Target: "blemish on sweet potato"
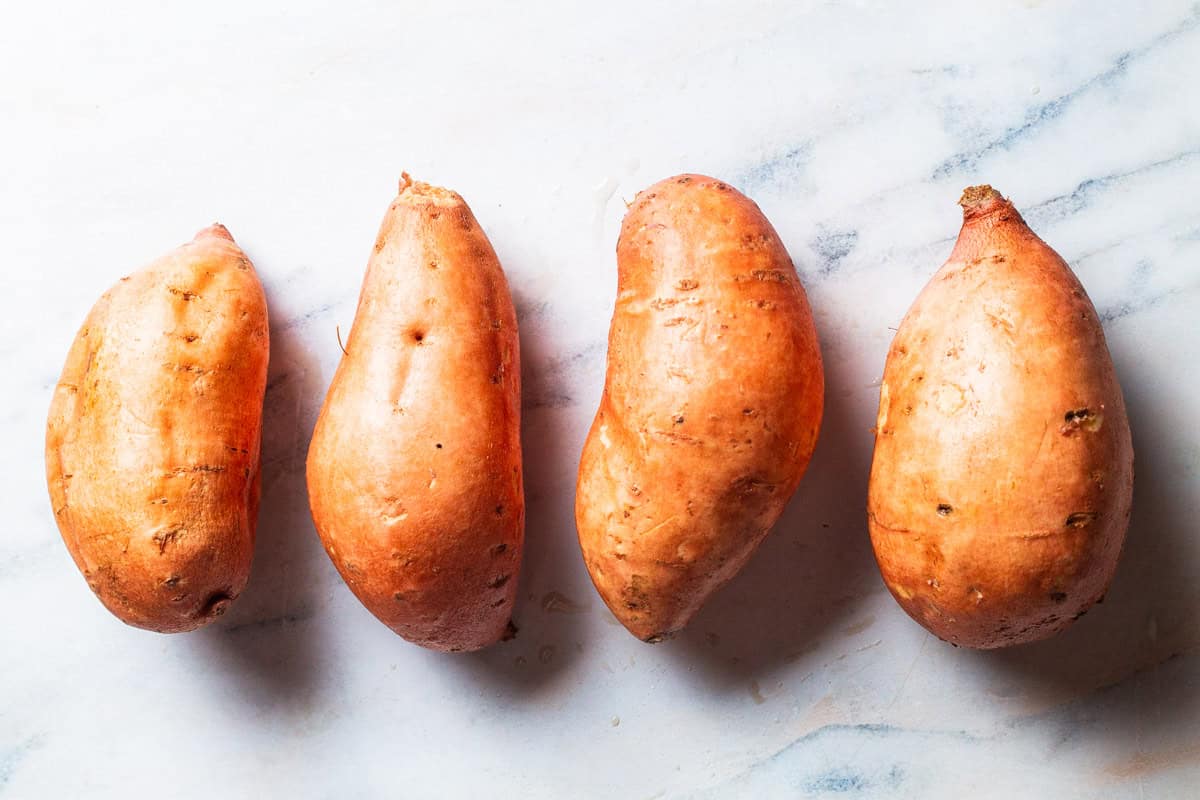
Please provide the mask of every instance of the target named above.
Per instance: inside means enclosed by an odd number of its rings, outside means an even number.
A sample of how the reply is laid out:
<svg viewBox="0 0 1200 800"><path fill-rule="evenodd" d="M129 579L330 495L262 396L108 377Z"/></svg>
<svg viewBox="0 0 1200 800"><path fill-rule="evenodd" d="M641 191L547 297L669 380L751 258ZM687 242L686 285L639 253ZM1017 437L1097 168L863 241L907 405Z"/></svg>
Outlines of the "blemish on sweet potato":
<svg viewBox="0 0 1200 800"><path fill-rule="evenodd" d="M227 590L219 590L214 592L205 600L197 614L200 618L208 618L220 616L224 614L233 600L233 599Z"/></svg>
<svg viewBox="0 0 1200 800"><path fill-rule="evenodd" d="M1082 430L1092 433L1098 432L1102 428L1103 422L1103 415L1086 408L1068 410L1064 415L1064 422L1059 431L1066 436L1070 436Z"/></svg>
<svg viewBox="0 0 1200 800"><path fill-rule="evenodd" d="M623 588L622 595L625 608L632 611L644 610L649 602L645 589L647 582L645 576L638 574L633 574L630 579L630 583Z"/></svg>
<svg viewBox="0 0 1200 800"><path fill-rule="evenodd" d="M1065 523L1066 527L1079 528L1085 528L1093 522L1099 516L1097 512L1075 512L1068 516Z"/></svg>
<svg viewBox="0 0 1200 800"><path fill-rule="evenodd" d="M226 467L222 465L202 464L176 467L171 473L175 475L181 475L193 473L220 473L225 471Z"/></svg>
<svg viewBox="0 0 1200 800"><path fill-rule="evenodd" d="M164 554L167 548L173 545L186 534L186 530L182 527L176 527L165 530L161 530L154 533L151 538L157 546L160 555Z"/></svg>
<svg viewBox="0 0 1200 800"><path fill-rule="evenodd" d="M749 274L751 278L758 281L784 283L788 282L788 276L783 270L775 269L756 269Z"/></svg>

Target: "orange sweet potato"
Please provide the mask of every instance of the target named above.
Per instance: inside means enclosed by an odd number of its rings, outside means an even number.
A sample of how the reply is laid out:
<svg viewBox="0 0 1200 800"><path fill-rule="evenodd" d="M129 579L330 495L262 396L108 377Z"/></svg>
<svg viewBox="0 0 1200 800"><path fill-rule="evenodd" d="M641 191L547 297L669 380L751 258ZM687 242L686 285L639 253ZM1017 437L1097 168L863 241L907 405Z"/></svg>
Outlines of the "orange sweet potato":
<svg viewBox="0 0 1200 800"><path fill-rule="evenodd" d="M708 597L742 568L782 512L801 480L817 440L823 404L823 372L816 332L804 289L776 232L755 204L725 183L699 175L682 175L664 180L637 195L624 220L617 247L618 293L609 336L608 367L603 396L582 454L576 497L577 528L585 562L602 599L631 633L646 641L658 641L682 629Z"/></svg>
<svg viewBox="0 0 1200 800"><path fill-rule="evenodd" d="M306 468L313 519L328 553L352 591L373 614L407 640L446 652L475 650L499 640L510 626L523 544L524 516L519 422L520 376L517 321L504 274L490 242L458 193L410 180L406 174L383 222L363 285L353 327L314 432Z"/></svg>
<svg viewBox="0 0 1200 800"><path fill-rule="evenodd" d="M55 517L68 549L96 595L111 612L128 624L160 632L190 631L222 614L243 589L250 570L259 498L260 443L269 343L266 301L254 268L223 226L213 225L185 245L117 283L97 302L75 338L52 400L46 434L46 475Z"/></svg>
<svg viewBox="0 0 1200 800"><path fill-rule="evenodd" d="M869 491L869 528L879 566L892 595L913 618L942 639L973 648L995 648L1045 638L1066 627L1103 595L1115 571L1127 527L1132 497L1133 451L1122 395L1097 314L1082 286L1062 258L1029 229L1013 205L989 186L968 188L961 199L965 220L952 254L910 308L891 344L883 376Z"/></svg>

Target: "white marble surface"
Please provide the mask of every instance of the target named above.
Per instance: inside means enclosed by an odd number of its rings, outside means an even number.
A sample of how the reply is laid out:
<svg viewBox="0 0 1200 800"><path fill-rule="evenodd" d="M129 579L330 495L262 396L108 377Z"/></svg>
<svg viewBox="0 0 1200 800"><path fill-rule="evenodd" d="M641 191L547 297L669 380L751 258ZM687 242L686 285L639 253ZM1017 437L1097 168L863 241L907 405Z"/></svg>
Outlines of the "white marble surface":
<svg viewBox="0 0 1200 800"><path fill-rule="evenodd" d="M0 233L5 248L0 333L6 392L0 406L0 490L6 518L0 538L0 797L522 797L1185 798L1200 792L1200 426L1196 426L1200 290L1200 7L1188 2L682 3L671 12L643 2L414 3L390 7L293 0L189 4L15 3L4 7L0 36ZM986 180L1014 198L1032 225L1073 264L1102 314L1129 406L1137 454L1135 510L1126 553L1107 601L1059 639L1009 652L982 654L954 649L926 635L886 595L870 554L863 509L879 374L893 327L957 234L959 190ZM779 229L811 293L827 363L827 414L813 467L784 518L745 572L715 599L680 640L648 647L618 628L592 591L576 547L572 511L575 462L602 383L604 339L615 288L613 248L624 200L655 179L688 169L723 176L756 199ZM515 641L466 658L427 653L396 638L355 602L320 549L308 517L303 480L305 444L339 353L334 329L347 330L372 238L402 170L463 192L496 245L518 299L524 364L528 542ZM160 636L121 626L97 604L60 543L43 486L42 435L51 390L76 327L106 285L219 218L254 258L270 294L273 350L266 416L264 501L251 586L220 624L191 635Z"/></svg>

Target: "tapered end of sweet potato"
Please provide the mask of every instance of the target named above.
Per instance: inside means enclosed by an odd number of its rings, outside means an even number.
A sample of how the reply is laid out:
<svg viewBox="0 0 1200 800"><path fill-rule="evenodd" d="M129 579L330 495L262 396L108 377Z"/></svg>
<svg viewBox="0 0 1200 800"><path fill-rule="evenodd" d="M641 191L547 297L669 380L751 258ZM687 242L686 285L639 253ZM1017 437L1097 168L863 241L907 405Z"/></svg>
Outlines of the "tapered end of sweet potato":
<svg viewBox="0 0 1200 800"><path fill-rule="evenodd" d="M442 203L459 204L463 202L460 196L452 190L419 181L414 181L407 172L402 172L398 190L398 198L407 200L424 202L431 201Z"/></svg>
<svg viewBox="0 0 1200 800"><path fill-rule="evenodd" d="M198 240L205 238L221 238L229 241L233 241L233 237L227 228L223 225L219 223L214 223L196 234L195 239Z"/></svg>
<svg viewBox="0 0 1200 800"><path fill-rule="evenodd" d="M984 184L966 188L960 197L959 204L963 209L964 221L984 215L998 208L1008 204L1002 195L990 185Z"/></svg>

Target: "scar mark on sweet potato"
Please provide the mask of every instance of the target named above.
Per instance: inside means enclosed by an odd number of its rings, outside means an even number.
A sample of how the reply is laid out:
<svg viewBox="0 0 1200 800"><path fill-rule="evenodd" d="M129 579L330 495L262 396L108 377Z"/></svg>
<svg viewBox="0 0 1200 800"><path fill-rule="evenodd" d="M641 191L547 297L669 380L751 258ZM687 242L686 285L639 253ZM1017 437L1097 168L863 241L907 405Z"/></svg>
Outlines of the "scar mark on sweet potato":
<svg viewBox="0 0 1200 800"><path fill-rule="evenodd" d="M636 574L631 576L631 581L622 591L623 601L626 608L635 611L645 609L648 605L648 597L644 588L645 580L645 576Z"/></svg>
<svg viewBox="0 0 1200 800"><path fill-rule="evenodd" d="M219 590L212 593L206 600L198 611L197 616L206 618L211 617L215 617L223 615L234 599L226 590Z"/></svg>
<svg viewBox="0 0 1200 800"><path fill-rule="evenodd" d="M1087 407L1078 409L1068 410L1064 415L1064 422L1059 431L1065 436L1071 436L1082 430L1093 433L1099 431L1103 424L1103 414L1090 411Z"/></svg>
<svg viewBox="0 0 1200 800"><path fill-rule="evenodd" d="M151 538L153 542L157 545L160 555L164 554L167 548L175 544L186 534L186 530L180 526L169 530L162 530L155 532Z"/></svg>
<svg viewBox="0 0 1200 800"><path fill-rule="evenodd" d="M198 375L208 374L209 370L194 364L178 363L168 363L163 365L168 369L178 372L186 372Z"/></svg>
<svg viewBox="0 0 1200 800"><path fill-rule="evenodd" d="M1010 338L1015 331L1015 327L1012 321L1000 313L995 313L991 311L985 311L985 314L991 322L993 327L998 327L1004 330L1004 331Z"/></svg>
<svg viewBox="0 0 1200 800"><path fill-rule="evenodd" d="M645 432L654 437L667 440L672 443L679 443L694 444L701 443L701 440L687 434L671 430L665 430L647 429Z"/></svg>
<svg viewBox="0 0 1200 800"><path fill-rule="evenodd" d="M672 522L679 517L677 514L671 516L643 531L635 535L641 537L649 535Z"/></svg>
<svg viewBox="0 0 1200 800"><path fill-rule="evenodd" d="M177 287L169 286L168 291L172 294L180 297L185 301L189 301L198 297L198 294L189 290L181 289Z"/></svg>
<svg viewBox="0 0 1200 800"><path fill-rule="evenodd" d="M891 526L880 521L874 513L870 511L868 513L869 521L873 523L876 527L881 529L890 533L901 533L905 534L912 533L912 530L907 528Z"/></svg>
<svg viewBox="0 0 1200 800"><path fill-rule="evenodd" d="M171 473L177 476L192 473L220 473L226 470L226 466L206 464L198 464L196 465L176 467Z"/></svg>
<svg viewBox="0 0 1200 800"><path fill-rule="evenodd" d="M686 383L691 383L691 373L674 365L669 365L666 370L667 376L678 379Z"/></svg>
<svg viewBox="0 0 1200 800"><path fill-rule="evenodd" d="M495 578L487 584L488 588L499 588L505 585L511 579L511 574L503 574Z"/></svg>
<svg viewBox="0 0 1200 800"><path fill-rule="evenodd" d="M1096 512L1076 512L1069 515L1065 522L1065 526L1080 529L1084 528L1091 524L1100 515Z"/></svg>
<svg viewBox="0 0 1200 800"><path fill-rule="evenodd" d="M688 278L680 279L676 284L676 289L680 291L692 291L699 287L699 284L696 280Z"/></svg>
<svg viewBox="0 0 1200 800"><path fill-rule="evenodd" d="M782 270L774 269L769 270L765 269L753 270L748 276L738 276L735 280L740 282L748 279L765 282L773 282L784 283L788 282L788 276L786 272Z"/></svg>
<svg viewBox="0 0 1200 800"><path fill-rule="evenodd" d="M770 244L770 236L764 233L762 234L745 234L741 237L740 244L741 249L747 251L755 251L765 249Z"/></svg>
<svg viewBox="0 0 1200 800"><path fill-rule="evenodd" d="M731 485L732 492L742 495L748 495L761 492L771 494L775 492L777 484L759 479L752 476L744 476L734 480Z"/></svg>

